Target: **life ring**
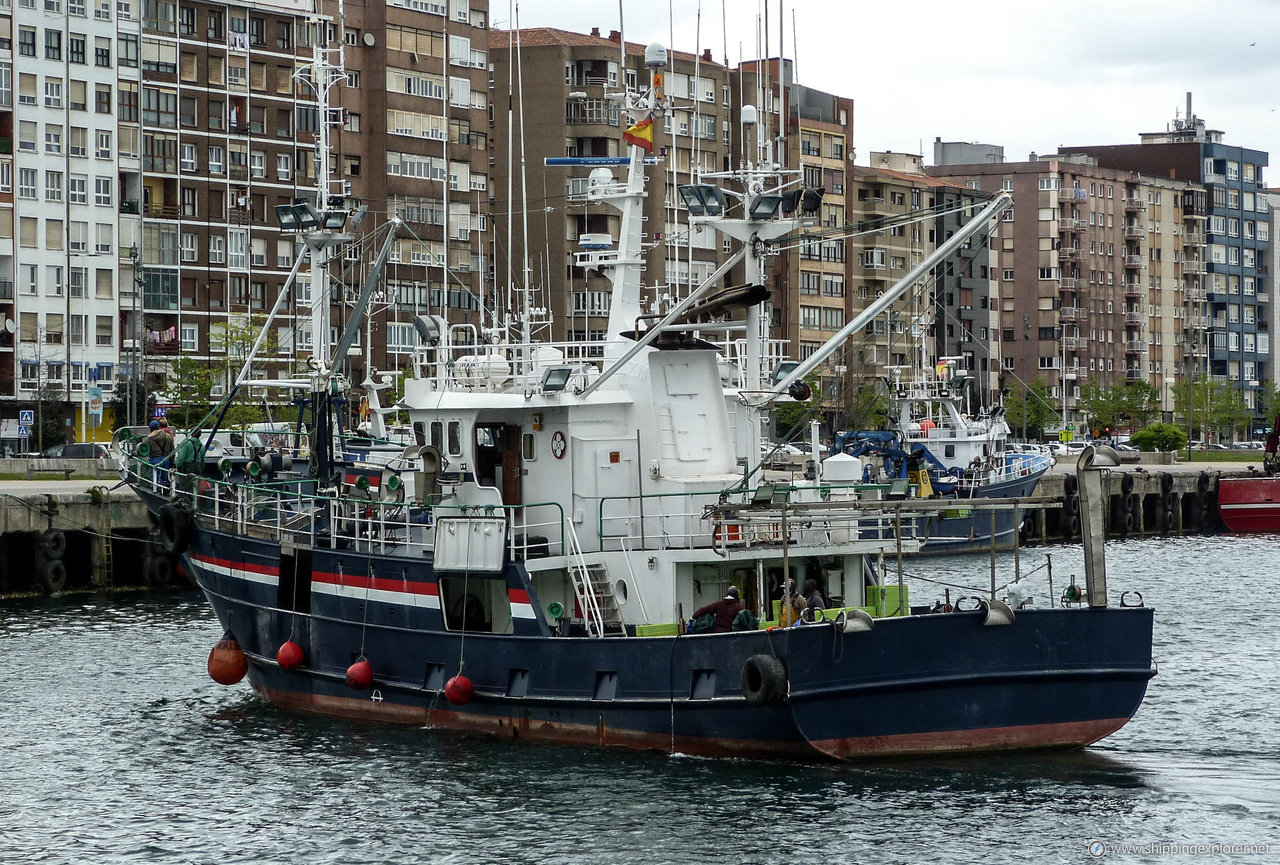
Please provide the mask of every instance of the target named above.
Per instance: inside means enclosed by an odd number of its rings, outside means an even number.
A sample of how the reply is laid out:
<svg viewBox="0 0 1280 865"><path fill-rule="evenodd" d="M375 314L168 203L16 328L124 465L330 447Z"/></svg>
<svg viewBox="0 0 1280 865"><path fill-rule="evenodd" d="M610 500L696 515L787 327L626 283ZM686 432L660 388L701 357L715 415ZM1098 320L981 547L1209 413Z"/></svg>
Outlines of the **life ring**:
<svg viewBox="0 0 1280 865"><path fill-rule="evenodd" d="M1167 472L1160 473L1160 485L1161 491L1167 495L1172 492L1174 484L1174 479L1171 473Z"/></svg>
<svg viewBox="0 0 1280 865"><path fill-rule="evenodd" d="M1127 496L1131 494L1134 486L1134 477L1130 474L1126 473L1121 476L1120 488L1122 495Z"/></svg>
<svg viewBox="0 0 1280 865"><path fill-rule="evenodd" d="M64 532L60 529L52 528L42 533L39 540L40 552L45 560L55 560L60 559L64 556L67 546L67 540Z"/></svg>
<svg viewBox="0 0 1280 865"><path fill-rule="evenodd" d="M780 659L772 655L757 654L748 658L743 666L741 680L743 698L751 705L778 705L786 700L788 689L786 670Z"/></svg>
<svg viewBox="0 0 1280 865"><path fill-rule="evenodd" d="M1069 514L1076 517L1080 511L1080 499L1074 495L1066 500L1066 509Z"/></svg>
<svg viewBox="0 0 1280 865"><path fill-rule="evenodd" d="M1064 480L1064 487L1065 493L1068 497L1073 496L1078 492L1078 478L1073 474L1067 474Z"/></svg>
<svg viewBox="0 0 1280 865"><path fill-rule="evenodd" d="M1069 525L1069 536L1074 537L1080 535L1081 529L1081 524L1079 514L1074 514L1070 516Z"/></svg>
<svg viewBox="0 0 1280 865"><path fill-rule="evenodd" d="M1125 509L1134 514L1141 505L1141 500L1137 494L1131 492L1124 496L1123 502Z"/></svg>
<svg viewBox="0 0 1280 865"><path fill-rule="evenodd" d="M45 561L41 566L41 579L46 589L50 592L59 592L66 586L67 575L65 563L59 559Z"/></svg>
<svg viewBox="0 0 1280 865"><path fill-rule="evenodd" d="M1127 534L1133 531L1136 523L1133 511L1129 510L1124 513L1121 523L1122 531Z"/></svg>
<svg viewBox="0 0 1280 865"><path fill-rule="evenodd" d="M148 585L159 588L168 587L172 582L174 574L173 562L168 557L154 557L149 562L144 575Z"/></svg>
<svg viewBox="0 0 1280 865"><path fill-rule="evenodd" d="M164 552L169 555L181 555L186 549L189 543L191 526L191 515L175 504L166 504L159 511L158 520L161 539Z"/></svg>

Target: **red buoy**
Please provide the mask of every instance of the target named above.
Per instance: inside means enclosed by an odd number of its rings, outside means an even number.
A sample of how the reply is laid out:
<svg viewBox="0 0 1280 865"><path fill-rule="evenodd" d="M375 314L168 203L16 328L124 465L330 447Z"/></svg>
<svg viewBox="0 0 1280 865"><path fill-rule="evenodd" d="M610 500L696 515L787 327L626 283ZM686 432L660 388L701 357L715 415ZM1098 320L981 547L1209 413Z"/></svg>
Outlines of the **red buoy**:
<svg viewBox="0 0 1280 865"><path fill-rule="evenodd" d="M281 645L277 653L277 661L280 667L286 670L291 671L297 670L303 663L303 652L300 646L292 640L288 640Z"/></svg>
<svg viewBox="0 0 1280 865"><path fill-rule="evenodd" d="M362 659L349 666L346 672L346 682L351 689L362 690L368 688L372 684L373 676L373 669L367 660Z"/></svg>
<svg viewBox="0 0 1280 865"><path fill-rule="evenodd" d="M247 673L247 660L239 644L229 631L215 645L208 656L207 667L210 677L220 684L229 686L239 683Z"/></svg>
<svg viewBox="0 0 1280 865"><path fill-rule="evenodd" d="M470 679L460 674L449 679L445 684L444 693L449 702L456 705L464 705L470 702L474 695L474 686Z"/></svg>

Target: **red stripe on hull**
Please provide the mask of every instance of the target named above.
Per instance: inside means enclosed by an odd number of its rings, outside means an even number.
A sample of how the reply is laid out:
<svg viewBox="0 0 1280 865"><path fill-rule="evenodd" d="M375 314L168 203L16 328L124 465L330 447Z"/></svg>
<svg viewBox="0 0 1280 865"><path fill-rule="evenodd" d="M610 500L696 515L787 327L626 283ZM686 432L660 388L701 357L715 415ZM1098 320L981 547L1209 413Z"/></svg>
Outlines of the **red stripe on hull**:
<svg viewBox="0 0 1280 865"><path fill-rule="evenodd" d="M1080 722L1057 723L910 734L815 741L810 744L822 752L839 759L866 757L919 755L932 753L1082 747L1102 739L1124 726L1130 718L1114 718Z"/></svg>
<svg viewBox="0 0 1280 865"><path fill-rule="evenodd" d="M1097 741L1121 728L1130 719L1120 718L1081 722L978 729L807 742L800 738L788 740L754 740L694 737L608 728L603 722L593 726L455 711L441 695L438 707L422 708L375 700L367 696L338 697L269 689L254 681L253 688L263 698L285 710L367 721L421 725L552 744L627 748L714 757L833 759L843 760L963 752L1079 748Z"/></svg>

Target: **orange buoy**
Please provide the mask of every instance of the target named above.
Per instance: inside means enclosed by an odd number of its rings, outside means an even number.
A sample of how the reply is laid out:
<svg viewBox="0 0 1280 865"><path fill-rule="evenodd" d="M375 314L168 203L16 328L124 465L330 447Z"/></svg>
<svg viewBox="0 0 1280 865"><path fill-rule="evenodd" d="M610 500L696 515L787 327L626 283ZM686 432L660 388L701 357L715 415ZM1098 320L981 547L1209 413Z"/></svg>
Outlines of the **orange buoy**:
<svg viewBox="0 0 1280 865"><path fill-rule="evenodd" d="M373 669L367 660L362 659L349 666L346 672L346 682L352 689L362 690L371 686L373 678Z"/></svg>
<svg viewBox="0 0 1280 865"><path fill-rule="evenodd" d="M277 661L280 667L286 670L291 671L297 670L303 663L303 652L300 646L292 640L288 640L281 645L277 653Z"/></svg>
<svg viewBox="0 0 1280 865"><path fill-rule="evenodd" d="M234 637L228 630L211 650L207 663L208 673L212 679L220 684L229 686L239 683L247 673L248 663L243 651Z"/></svg>
<svg viewBox="0 0 1280 865"><path fill-rule="evenodd" d="M464 705L470 702L474 695L474 686L470 679L460 674L449 679L445 684L444 693L449 702L455 705Z"/></svg>

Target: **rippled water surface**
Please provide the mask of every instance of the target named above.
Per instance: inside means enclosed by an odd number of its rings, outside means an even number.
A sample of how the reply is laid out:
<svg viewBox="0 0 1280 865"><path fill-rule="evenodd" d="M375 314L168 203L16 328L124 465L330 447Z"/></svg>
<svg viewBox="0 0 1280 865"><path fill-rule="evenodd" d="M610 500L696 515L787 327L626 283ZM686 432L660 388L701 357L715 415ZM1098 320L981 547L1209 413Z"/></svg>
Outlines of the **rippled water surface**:
<svg viewBox="0 0 1280 865"><path fill-rule="evenodd" d="M1161 670L1135 720L1105 742L1080 753L843 765L726 761L545 746L518 746L424 730L357 724L285 714L257 701L244 684L227 690L208 680L203 664L220 629L198 595L53 600L0 606L0 862L359 863L405 862L653 863L830 862L1088 862L1087 844L1271 845L1270 853L1202 853L1195 860L1280 862L1280 538L1221 537L1135 542L1108 546L1112 597L1137 588L1156 609L1156 657ZM974 556L908 564L914 602L942 594L938 582L981 588L990 582L986 558ZM1081 568L1079 548L1052 548L1055 593ZM1048 601L1043 548L1021 557L1038 602ZM1110 852L1111 861L1164 861L1192 858L1186 853Z"/></svg>

